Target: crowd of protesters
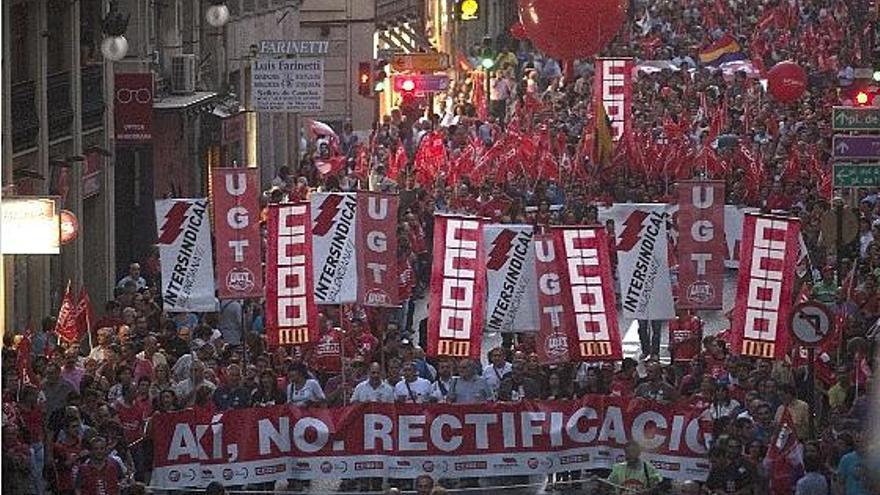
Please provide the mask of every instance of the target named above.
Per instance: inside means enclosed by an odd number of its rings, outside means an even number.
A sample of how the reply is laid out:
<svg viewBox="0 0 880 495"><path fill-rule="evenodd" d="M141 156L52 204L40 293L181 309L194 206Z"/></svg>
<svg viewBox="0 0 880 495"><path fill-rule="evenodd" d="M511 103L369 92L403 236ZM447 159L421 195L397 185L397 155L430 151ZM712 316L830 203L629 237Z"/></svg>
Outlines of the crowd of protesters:
<svg viewBox="0 0 880 495"><path fill-rule="evenodd" d="M87 337L71 345L55 340L53 317L27 335L6 335L2 368L4 493L28 494L117 493L122 485L136 491L151 480L150 419L157 414L192 407L216 411L290 403L294 407L335 406L353 402L478 403L490 401L563 400L598 394L691 405L712 432L709 480L667 488L682 493L736 494L859 495L880 492L865 473L863 462L876 321L880 315L880 196L866 189L850 200L860 222L860 235L837 256L819 237L821 216L830 206L830 112L852 80L853 67L867 65L872 56L867 13L849 11L849 3L824 0L785 2L637 1L632 22L605 53L674 62L677 68L637 74L632 133L618 144L611 164L592 160L592 67L581 62L567 75L560 64L531 49L527 42L500 39L487 95L482 72L466 72L442 100L436 112L420 113L411 106L393 110L375 126L368 142L359 142L349 124L335 136L316 136L300 164L282 168L264 196L265 203L308 198L309 191L367 189L399 192L399 291L404 304L399 311L352 306L321 308L321 342L338 344L341 353L322 353L322 347L266 349L261 304L224 300L215 314L163 314L154 268L147 275L133 262ZM626 359L617 363L541 366L531 336L520 335L491 350L482 361L425 358L425 321L414 321L414 303L426 293L431 259L432 215L438 211L477 213L500 221L537 225L596 223L596 205L617 202L666 202L674 198L674 181L695 176L726 180L728 202L799 215L812 266L801 282L800 294L826 304L835 318L835 338L819 348L814 385L799 348L785 361L756 360L730 354L723 336L705 336L692 360ZM790 58L809 70L809 89L797 104L775 103L755 77L700 66L698 51L726 33L736 37L758 71ZM550 488L583 488L597 474L618 486L649 488L657 482L652 466L639 460L638 446L627 446L627 465L610 473L564 473L551 478ZM498 167L498 148L510 147L513 135L536 145L522 169ZM348 489L382 489L381 480L352 480ZM428 148L440 143L444 165L438 168ZM347 160L342 167L321 168L335 153ZM433 480L420 477L414 488L432 490ZM440 480L450 486L468 486L472 480ZM677 325L696 317L683 314Z"/></svg>

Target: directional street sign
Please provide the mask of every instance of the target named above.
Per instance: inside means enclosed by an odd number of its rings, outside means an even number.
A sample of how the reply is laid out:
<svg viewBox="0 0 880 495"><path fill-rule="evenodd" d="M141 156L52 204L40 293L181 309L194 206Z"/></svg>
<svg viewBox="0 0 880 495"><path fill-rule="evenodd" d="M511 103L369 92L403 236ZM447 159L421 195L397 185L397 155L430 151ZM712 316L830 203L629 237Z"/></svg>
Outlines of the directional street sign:
<svg viewBox="0 0 880 495"><path fill-rule="evenodd" d="M796 305L793 309L791 315L791 328L795 338L803 345L808 346L813 346L817 345L827 338L831 328L831 315L825 306L819 303L811 302L806 302Z"/></svg>
<svg viewBox="0 0 880 495"><path fill-rule="evenodd" d="M412 71L433 72L447 69L449 65L448 56L444 53L412 53L410 54L399 54L392 57L390 63L392 69L399 72L404 71Z"/></svg>
<svg viewBox="0 0 880 495"><path fill-rule="evenodd" d="M835 135L833 138L833 155L835 159L880 159L880 135Z"/></svg>
<svg viewBox="0 0 880 495"><path fill-rule="evenodd" d="M855 131L859 130L872 131L876 131L880 130L880 108L868 107L834 107L832 122L834 131Z"/></svg>
<svg viewBox="0 0 880 495"><path fill-rule="evenodd" d="M394 76L394 89L397 91L408 90L403 85L405 81L412 81L414 90L418 93L426 93L444 91L449 88L449 77L444 74L423 74L419 75Z"/></svg>
<svg viewBox="0 0 880 495"><path fill-rule="evenodd" d="M850 187L880 187L880 162L867 162L863 163L841 162L837 162L833 164L833 187L837 188Z"/></svg>

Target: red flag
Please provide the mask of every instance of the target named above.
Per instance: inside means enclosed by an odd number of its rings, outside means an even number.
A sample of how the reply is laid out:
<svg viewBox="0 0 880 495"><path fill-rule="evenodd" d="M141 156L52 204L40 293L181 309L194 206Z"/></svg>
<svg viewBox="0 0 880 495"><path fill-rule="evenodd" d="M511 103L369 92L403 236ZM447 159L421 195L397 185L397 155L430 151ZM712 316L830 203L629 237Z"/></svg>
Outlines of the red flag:
<svg viewBox="0 0 880 495"><path fill-rule="evenodd" d="M33 332L32 328L29 327L22 336L16 347L16 368L18 375L21 384L28 385L32 384L31 373L31 357L32 352L31 339Z"/></svg>
<svg viewBox="0 0 880 495"><path fill-rule="evenodd" d="M388 169L386 175L389 178L396 181L401 171L405 170L409 159L405 149L401 142L398 141L394 154L389 158L388 165Z"/></svg>
<svg viewBox="0 0 880 495"><path fill-rule="evenodd" d="M341 172L345 168L346 162L346 157L343 155L335 155L324 159L319 159L315 160L315 165L322 176L335 175Z"/></svg>
<svg viewBox="0 0 880 495"><path fill-rule="evenodd" d="M369 167L370 153L367 147L359 145L356 152L355 171L355 175L361 179L365 179L369 173Z"/></svg>
<svg viewBox="0 0 880 495"><path fill-rule="evenodd" d="M481 354L483 323L485 316L483 296L486 292L486 265L483 244L482 219L473 217L434 215L434 232L433 267L430 282L430 293L427 354L431 356L465 357L478 358Z"/></svg>
<svg viewBox="0 0 880 495"><path fill-rule="evenodd" d="M76 307L71 290L71 285L69 281L61 305L56 323L55 332L62 341L69 342L74 342L79 340L79 329L77 325L77 314Z"/></svg>
<svg viewBox="0 0 880 495"><path fill-rule="evenodd" d="M94 312L89 295L84 285L80 290L76 311L77 319L77 324L81 335L84 332L91 332L91 327L95 320Z"/></svg>
<svg viewBox="0 0 880 495"><path fill-rule="evenodd" d="M424 185L432 185L438 174L442 171L446 164L447 156L447 152L443 135L440 131L435 131L423 137L415 156L414 163L414 168L418 182Z"/></svg>

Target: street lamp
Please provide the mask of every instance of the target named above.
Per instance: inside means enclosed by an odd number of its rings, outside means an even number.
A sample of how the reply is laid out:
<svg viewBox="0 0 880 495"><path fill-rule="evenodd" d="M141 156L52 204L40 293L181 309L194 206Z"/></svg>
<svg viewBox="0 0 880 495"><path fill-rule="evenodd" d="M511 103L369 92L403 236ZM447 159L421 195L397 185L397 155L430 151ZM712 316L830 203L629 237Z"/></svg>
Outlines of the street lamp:
<svg viewBox="0 0 880 495"><path fill-rule="evenodd" d="M102 30L105 36L101 44L101 51L105 58L112 61L117 61L121 60L126 56L128 49L128 42L124 35L127 29L128 24L131 14L123 15L118 11L118 0L111 0L109 6L109 10L102 21Z"/></svg>
<svg viewBox="0 0 880 495"><path fill-rule="evenodd" d="M205 17L207 23L212 26L217 28L221 28L228 22L230 15L228 7L226 5L226 0L210 0L211 6L207 9Z"/></svg>

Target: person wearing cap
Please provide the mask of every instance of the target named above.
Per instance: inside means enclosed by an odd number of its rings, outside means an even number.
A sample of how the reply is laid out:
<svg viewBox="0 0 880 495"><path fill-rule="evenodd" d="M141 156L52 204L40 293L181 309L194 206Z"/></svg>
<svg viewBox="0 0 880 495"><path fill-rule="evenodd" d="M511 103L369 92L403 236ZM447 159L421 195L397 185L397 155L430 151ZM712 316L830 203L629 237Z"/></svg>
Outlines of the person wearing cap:
<svg viewBox="0 0 880 495"><path fill-rule="evenodd" d="M614 489L614 493L620 495L632 493L649 493L660 488L664 478L651 463L641 459L641 447L636 441L630 441L624 447L625 461L614 464L607 480Z"/></svg>

